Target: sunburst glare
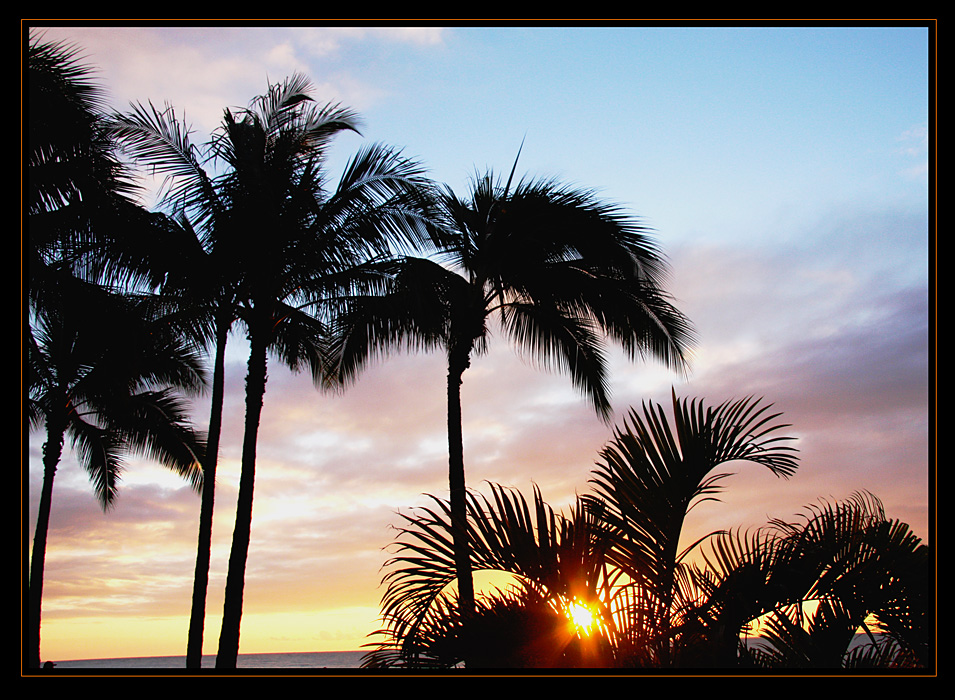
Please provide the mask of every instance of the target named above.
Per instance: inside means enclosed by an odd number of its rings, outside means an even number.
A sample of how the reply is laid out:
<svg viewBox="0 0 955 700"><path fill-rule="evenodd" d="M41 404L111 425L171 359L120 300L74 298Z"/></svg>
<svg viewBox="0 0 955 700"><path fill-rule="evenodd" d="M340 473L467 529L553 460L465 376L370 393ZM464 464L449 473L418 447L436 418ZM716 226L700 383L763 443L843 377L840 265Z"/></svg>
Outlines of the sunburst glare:
<svg viewBox="0 0 955 700"><path fill-rule="evenodd" d="M566 611L567 615L577 630L585 635L589 635L593 629L596 623L596 618L592 609L580 601L574 600L567 607Z"/></svg>

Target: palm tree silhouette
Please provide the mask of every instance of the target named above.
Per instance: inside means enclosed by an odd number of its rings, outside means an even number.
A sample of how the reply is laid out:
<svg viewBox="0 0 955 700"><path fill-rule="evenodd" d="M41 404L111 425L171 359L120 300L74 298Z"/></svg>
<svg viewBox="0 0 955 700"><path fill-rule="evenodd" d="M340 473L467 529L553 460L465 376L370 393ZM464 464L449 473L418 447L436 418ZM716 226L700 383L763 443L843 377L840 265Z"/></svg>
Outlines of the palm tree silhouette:
<svg viewBox="0 0 955 700"><path fill-rule="evenodd" d="M186 660L187 668L200 668L201 663L215 501L215 488L223 411L226 348L229 336L241 313L240 273L227 245L217 243L216 236L229 203L214 175L206 171L209 166L215 166L216 153L212 143L202 147L192 143L190 127L171 105L161 110L136 103L129 114L113 114L110 130L131 158L167 178L158 205L171 214L163 220L162 235L150 238L152 244L143 253L151 269L163 271L161 293L171 307L171 316L182 325L184 334L212 350L213 368L207 450L203 458L203 468L207 485L202 494ZM281 334L291 335L290 323L277 329ZM304 335L317 342L318 336L311 327ZM313 347L309 352L317 357L318 351Z"/></svg>
<svg viewBox="0 0 955 700"><path fill-rule="evenodd" d="M777 476L787 478L797 470L798 462L794 449L786 444L793 438L777 435L777 431L788 426L775 422L781 414L769 412L771 407L753 399L732 400L710 408L702 402L682 400L672 393L672 426L660 405L644 404L642 415L634 410L602 452L591 481L595 493L582 497L591 509L599 510L603 522L616 534L607 559L634 584L624 589L635 598L622 608L628 617L617 625L628 633L621 643L631 647L634 665L671 666L672 633L683 572L682 562L695 543L681 552L679 546L686 516L692 508L717 496L730 472L716 472L729 462L741 460L765 467Z"/></svg>
<svg viewBox="0 0 955 700"><path fill-rule="evenodd" d="M201 668L206 601L208 588L218 455L221 432L225 374L225 354L228 337L240 313L239 282L235 267L225 256L223 247L214 244L216 218L227 204L221 200L215 182L205 169L207 159L196 145L191 142L189 128L171 106L162 111L135 104L132 113L112 116L112 132L132 158L167 176L174 185L165 191L161 206L169 209L172 215L163 221L163 235L151 239L154 244L145 254L153 270L163 270L161 293L171 305L171 315L182 324L184 333L199 344L212 347L213 367L207 449L202 461L206 484L202 494L186 660L187 668Z"/></svg>
<svg viewBox="0 0 955 700"><path fill-rule="evenodd" d="M463 613L458 596L448 594L448 585L457 578L454 544L450 537L452 517L449 501L433 498L434 506L401 516L405 525L398 527L395 556L385 564L386 591L382 600L382 616L387 626L376 634L384 637L366 657L364 665L379 667L406 666L454 666L464 661L468 667L566 667L580 660L580 654L568 654L576 636L568 614L573 604L585 604L596 613L595 636L602 641L589 645L608 666L606 626L612 621L609 608L614 588L606 556L610 542L600 520L578 500L568 515L554 512L536 487L530 504L520 492L490 483L490 498L469 490L467 494L467 531L474 571L511 573L514 586L508 591L481 595L475 602L475 610Z"/></svg>
<svg viewBox="0 0 955 700"><path fill-rule="evenodd" d="M725 532L712 537L702 563L689 568L690 595L685 596L685 627L692 631L713 663L725 665L737 659L756 668L814 668L929 667L931 662L928 651L928 549L906 524L887 518L881 502L874 495L860 491L844 501L808 505L801 521L775 521L753 533ZM741 645L737 633L744 625L760 620L760 644ZM858 644L856 636L862 629L869 643Z"/></svg>
<svg viewBox="0 0 955 700"><path fill-rule="evenodd" d="M168 270L160 293L171 309L170 316L178 322L185 337L193 338L198 345L212 348L212 376L207 448L203 460L203 471L207 486L203 489L200 510L197 550L186 658L186 668L201 668L201 661L210 563L216 480L224 401L225 355L229 335L239 316L240 308L235 281L230 279L231 271L225 267L222 258L204 247L204 237L192 224L184 211L167 221L166 230L168 235L162 237L162 249L176 252L176 261L160 262L160 252L153 256L159 269ZM292 324L285 324L280 332L290 336ZM314 337L311 326L306 332L306 337ZM189 151L179 148L180 154Z"/></svg>
<svg viewBox="0 0 955 700"><path fill-rule="evenodd" d="M216 667L234 669L238 650L245 569L250 538L257 435L267 377L267 355L269 350L294 370L308 368L317 382L323 382L327 370L324 347L327 319L321 305L374 283L374 276L362 271L367 261L390 255L392 247L418 244L425 233L422 192L426 184L418 165L380 144L363 149L349 162L335 191L326 191L325 154L333 137L344 130L358 131L356 114L336 105L317 106L309 95L311 85L304 76L294 75L234 113L228 109L203 158L188 140L188 131L171 110L137 107L131 115L117 117L117 133L136 157L172 177L165 202L177 203L200 235L215 281L204 300L213 314L218 359L230 326L237 320L245 327L250 346L246 386L246 411L238 503ZM190 664L198 665L202 607L207 570L212 504L211 494L202 514L189 653ZM221 175L210 176L203 167L206 161L224 167ZM211 450L206 466L215 468ZM214 418L222 405L213 403Z"/></svg>
<svg viewBox="0 0 955 700"><path fill-rule="evenodd" d="M497 317L505 334L521 349L546 366L569 372L575 386L588 396L598 414L605 420L611 415L605 353L606 340L618 342L631 356L650 356L673 368L684 369L692 332L689 322L670 302L662 288L667 266L646 230L623 215L616 207L598 201L592 193L565 187L549 179L513 182L514 168L504 186L489 172L475 181L469 199L463 200L446 187L437 200L444 236L435 259L405 258L389 265L390 286L386 294L354 300L339 327L337 351L339 377L343 382L355 377L368 360L396 348L444 348L448 359L447 394L450 498L456 570L462 609L473 609L474 597L468 541L465 535L466 501L460 386L473 355L487 351L490 318Z"/></svg>
<svg viewBox="0 0 955 700"><path fill-rule="evenodd" d="M202 486L202 475L199 459L205 448L204 441L189 425L186 407L171 389L197 391L204 385L200 362L163 320L155 320L147 310L148 300L135 302L63 274L61 283L44 294L44 305L35 307L27 346L29 362L28 411L31 428L46 427L46 439L43 449L44 473L31 561L28 616L28 665L40 667L40 627L44 566L54 478L63 450L65 437L70 437L78 458L90 476L96 496L106 511L114 502L126 452L138 453L157 460L189 479L197 490Z"/></svg>
<svg viewBox="0 0 955 700"><path fill-rule="evenodd" d="M593 472L593 491L580 496L569 513L555 513L536 488L531 503L518 491L490 484L491 497L468 492L468 533L476 569L512 574L513 590L482 595L474 616L463 616L447 586L456 576L453 545L448 536L452 518L448 501L434 499L434 505L402 516L393 558L387 561L382 611L386 626L363 664L376 667L486 665L497 667L577 667L594 664L632 668L929 668L928 550L905 524L887 518L880 501L869 493L856 493L847 500L810 506L801 521L775 521L754 531L717 531L678 552L676 547L688 510L716 496L728 474L718 470L735 461L751 462L786 478L797 468L796 454L770 406L748 398L711 407L673 397L673 422L658 405L645 405L618 428ZM595 623L588 632L575 634L567 609L578 603L591 609ZM759 638L746 639L753 624L759 624ZM700 555L693 564L685 559L692 550ZM868 643L857 642L859 629L868 636Z"/></svg>
<svg viewBox="0 0 955 700"><path fill-rule="evenodd" d="M124 451L136 450L156 457L200 483L195 453L202 443L186 422L183 407L166 385L194 390L201 382L194 358L171 332L168 322L159 322L152 301L124 299L84 280L96 280L128 290L155 280L154 271L136 249L135 241L152 238L130 233L155 232L158 220L131 201L135 188L127 170L115 156L115 144L102 111L104 94L80 59L77 47L31 35L26 62L29 150L27 171L29 311L25 316L24 347L30 366L28 402L31 427L46 423L47 439L44 448L44 478L31 565L27 617L29 666L39 666L40 620L46 544L54 476L63 448L64 436L70 434L105 509L113 502Z"/></svg>
<svg viewBox="0 0 955 700"><path fill-rule="evenodd" d="M672 662L669 651L683 570L677 545L687 511L695 504L712 497L727 474L712 472L728 461L749 460L785 477L793 473L797 464L792 450L776 432L783 427L767 407L749 400L725 403L714 408L679 399L673 394L673 428L659 406L645 405L642 417L634 410L604 450L593 475L594 492L582 495L570 516L556 516L536 489L532 506L518 493L492 485L492 499L469 494L467 535L476 569L508 572L549 600L558 612L576 600L594 608L604 640L612 649L613 663L642 666L667 666ZM445 535L453 520L452 507L439 501L438 508L405 518L406 526L399 529L398 552L388 563L382 607L386 622L385 641L374 659L414 660L421 634L435 624L435 605L457 573L452 548Z"/></svg>

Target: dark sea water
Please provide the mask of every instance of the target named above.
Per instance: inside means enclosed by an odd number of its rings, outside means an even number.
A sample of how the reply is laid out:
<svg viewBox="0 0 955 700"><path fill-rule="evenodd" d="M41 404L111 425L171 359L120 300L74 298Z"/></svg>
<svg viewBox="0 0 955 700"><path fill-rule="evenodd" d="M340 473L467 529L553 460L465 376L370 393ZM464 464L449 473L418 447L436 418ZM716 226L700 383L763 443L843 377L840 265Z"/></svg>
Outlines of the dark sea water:
<svg viewBox="0 0 955 700"><path fill-rule="evenodd" d="M239 654L237 662L237 669L286 670L359 669L363 652L359 651L334 652ZM55 672L66 672L71 670L96 671L122 671L127 672L139 669L146 671L157 669L179 669L185 672L185 656L163 656L156 657L73 660L55 660ZM215 655L205 655L202 660L202 669L215 669Z"/></svg>

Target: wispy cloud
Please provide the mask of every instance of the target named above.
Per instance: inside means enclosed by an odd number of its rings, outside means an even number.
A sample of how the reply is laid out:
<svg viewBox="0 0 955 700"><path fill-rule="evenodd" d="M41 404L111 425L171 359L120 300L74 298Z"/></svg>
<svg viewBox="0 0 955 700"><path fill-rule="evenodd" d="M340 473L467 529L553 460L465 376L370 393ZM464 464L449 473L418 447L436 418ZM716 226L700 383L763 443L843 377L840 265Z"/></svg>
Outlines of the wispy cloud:
<svg viewBox="0 0 955 700"><path fill-rule="evenodd" d="M901 171L903 177L910 180L925 181L929 174L929 165L928 154L930 145L928 128L927 124L921 124L904 132L899 138L899 151L902 155L915 162Z"/></svg>

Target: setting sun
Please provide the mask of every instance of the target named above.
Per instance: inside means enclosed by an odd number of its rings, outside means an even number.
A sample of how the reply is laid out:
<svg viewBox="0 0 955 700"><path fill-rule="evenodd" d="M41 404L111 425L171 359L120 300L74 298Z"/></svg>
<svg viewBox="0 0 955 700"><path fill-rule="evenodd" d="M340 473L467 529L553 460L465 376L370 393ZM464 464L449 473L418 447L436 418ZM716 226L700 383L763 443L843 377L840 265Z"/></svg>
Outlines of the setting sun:
<svg viewBox="0 0 955 700"><path fill-rule="evenodd" d="M586 605L577 601L572 601L567 609L567 614L577 629L587 635L589 635L595 623L595 617L593 611Z"/></svg>

